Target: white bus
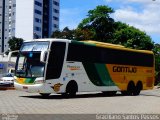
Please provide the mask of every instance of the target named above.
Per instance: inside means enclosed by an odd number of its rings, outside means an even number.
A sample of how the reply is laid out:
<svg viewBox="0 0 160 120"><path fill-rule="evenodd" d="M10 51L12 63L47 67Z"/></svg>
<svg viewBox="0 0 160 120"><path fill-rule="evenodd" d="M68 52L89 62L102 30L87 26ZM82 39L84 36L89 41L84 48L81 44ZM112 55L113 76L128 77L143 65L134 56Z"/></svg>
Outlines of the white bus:
<svg viewBox="0 0 160 120"><path fill-rule="evenodd" d="M149 51L141 50L135 50L126 48L120 45L115 45L111 44L92 41L85 41L81 42L64 39L38 39L33 41L25 41L22 46L17 57L16 65L15 70L15 80L14 84L16 89L28 92L32 92L39 93L43 96L47 96L53 93L61 94L74 95L78 92L94 92L100 91L107 94L114 94L118 91L120 91L124 94L133 95L138 95L142 89L152 89L154 84L154 57L153 52Z"/></svg>

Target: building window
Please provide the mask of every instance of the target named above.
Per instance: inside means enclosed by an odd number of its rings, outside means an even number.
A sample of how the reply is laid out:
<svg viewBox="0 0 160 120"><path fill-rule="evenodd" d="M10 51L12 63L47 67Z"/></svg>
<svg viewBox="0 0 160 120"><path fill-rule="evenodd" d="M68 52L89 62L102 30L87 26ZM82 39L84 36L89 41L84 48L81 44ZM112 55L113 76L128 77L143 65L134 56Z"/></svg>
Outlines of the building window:
<svg viewBox="0 0 160 120"><path fill-rule="evenodd" d="M42 7L42 3L38 2L39 1L35 1L35 5Z"/></svg>
<svg viewBox="0 0 160 120"><path fill-rule="evenodd" d="M41 15L42 15L42 12L36 9L35 8L35 13Z"/></svg>
<svg viewBox="0 0 160 120"><path fill-rule="evenodd" d="M34 38L36 39L41 38L41 35L37 35L37 33L34 33Z"/></svg>
<svg viewBox="0 0 160 120"><path fill-rule="evenodd" d="M35 22L40 23L41 23L41 19L37 18L35 18Z"/></svg>
<svg viewBox="0 0 160 120"><path fill-rule="evenodd" d="M41 31L41 28L36 26L35 27L36 32L37 31Z"/></svg>
<svg viewBox="0 0 160 120"><path fill-rule="evenodd" d="M58 17L53 16L53 19L57 21L58 21Z"/></svg>
<svg viewBox="0 0 160 120"><path fill-rule="evenodd" d="M55 9L54 10L55 13L59 13L59 10Z"/></svg>
<svg viewBox="0 0 160 120"><path fill-rule="evenodd" d="M12 31L15 31L15 28L12 28Z"/></svg>
<svg viewBox="0 0 160 120"><path fill-rule="evenodd" d="M15 23L15 20L12 20L12 23Z"/></svg>
<svg viewBox="0 0 160 120"><path fill-rule="evenodd" d="M13 4L13 7L16 7L16 4Z"/></svg>
<svg viewBox="0 0 160 120"><path fill-rule="evenodd" d="M57 6L59 6L59 3L55 1L53 1L53 4Z"/></svg>
<svg viewBox="0 0 160 120"><path fill-rule="evenodd" d="M56 24L54 24L54 28L58 28L58 25Z"/></svg>

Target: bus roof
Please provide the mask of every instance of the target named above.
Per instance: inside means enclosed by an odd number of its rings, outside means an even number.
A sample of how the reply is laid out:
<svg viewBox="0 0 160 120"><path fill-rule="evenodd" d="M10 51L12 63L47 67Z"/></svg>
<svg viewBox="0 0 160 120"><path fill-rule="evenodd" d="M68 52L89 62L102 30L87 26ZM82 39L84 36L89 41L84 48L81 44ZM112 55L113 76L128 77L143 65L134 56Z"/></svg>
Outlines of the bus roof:
<svg viewBox="0 0 160 120"><path fill-rule="evenodd" d="M66 42L70 42L72 41L67 39L63 39L51 38L46 38L44 39L38 39L26 40L23 42L28 42L41 41L55 41Z"/></svg>
<svg viewBox="0 0 160 120"><path fill-rule="evenodd" d="M101 42L90 40L78 41L74 40L64 39L50 38L46 38L44 39L40 39L26 40L23 42L27 42L42 41L49 41L53 42L54 41L65 42L72 43L70 42L80 43L88 45L95 45L93 46L108 48L115 49L128 51L137 52L144 53L153 54L153 52L148 50L139 50L128 48L124 47L126 46L119 45L108 43Z"/></svg>
<svg viewBox="0 0 160 120"><path fill-rule="evenodd" d="M81 41L81 42L86 43L92 45L94 44L96 46L107 48L115 49L128 51L135 52L145 53L149 54L153 54L153 52L148 50L139 50L135 49L127 48L126 47L122 45L118 45L114 44L101 42L89 40L85 41Z"/></svg>

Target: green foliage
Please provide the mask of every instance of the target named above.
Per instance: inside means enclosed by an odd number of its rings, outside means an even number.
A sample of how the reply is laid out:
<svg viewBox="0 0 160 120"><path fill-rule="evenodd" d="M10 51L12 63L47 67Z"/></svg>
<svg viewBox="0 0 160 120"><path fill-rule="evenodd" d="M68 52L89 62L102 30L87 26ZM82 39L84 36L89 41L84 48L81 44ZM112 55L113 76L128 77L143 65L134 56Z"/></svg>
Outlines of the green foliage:
<svg viewBox="0 0 160 120"><path fill-rule="evenodd" d="M90 10L88 13L87 18L83 19L81 23L78 25L78 29L85 31L86 31L90 30L93 36L90 38L92 38L97 41L110 42L111 42L111 39L113 35L114 29L114 21L109 15L115 11L111 8L107 6L97 6L94 10Z"/></svg>
<svg viewBox="0 0 160 120"><path fill-rule="evenodd" d="M19 50L23 42L23 39L14 37L10 39L9 39L8 43L9 45L10 51Z"/></svg>
<svg viewBox="0 0 160 120"><path fill-rule="evenodd" d="M115 23L117 28L116 29L113 36L113 40L112 43L117 44L121 44L129 48L138 49L152 50L154 45L154 44L151 39L150 36L146 35L146 33L141 31L140 30L133 27L131 27L125 24L118 22L116 23Z"/></svg>
<svg viewBox="0 0 160 120"><path fill-rule="evenodd" d="M82 40L94 40L98 41L107 42L115 44L120 44L130 48L139 49L152 50L154 45L153 41L151 39L145 32L141 31L138 29L130 26L124 23L120 22L115 22L113 18L110 17L110 14L114 13L114 10L111 8L107 6L99 5L101 6L98 6L94 9L93 10L89 10L86 18L81 21L78 26L77 29L73 30L71 30L67 27L66 27L61 31L55 31L52 35L52 37L57 38L71 39Z"/></svg>
<svg viewBox="0 0 160 120"><path fill-rule="evenodd" d="M53 38L61 38L62 37L61 33L62 35L61 31L57 30L53 32L51 36Z"/></svg>
<svg viewBox="0 0 160 120"><path fill-rule="evenodd" d="M155 67L156 72L155 75L156 73L155 77L156 75L155 80L156 78L155 82L156 80L155 84L156 84L160 83L160 44L155 44L154 47L153 51L155 56Z"/></svg>
<svg viewBox="0 0 160 120"><path fill-rule="evenodd" d="M65 27L62 31L58 31L52 32L54 33L50 36L53 38L57 38L68 39L74 39L75 37L74 38L75 34L75 30L71 30L67 27Z"/></svg>
<svg viewBox="0 0 160 120"><path fill-rule="evenodd" d="M84 28L91 25L91 24L95 24L93 23L100 19L104 18L105 19L109 19L107 20L111 19L109 15L109 14L114 12L115 11L111 8L107 6L98 6L93 10L89 10L88 13L87 17L88 15L88 17L82 20L83 21L79 24L78 28Z"/></svg>
<svg viewBox="0 0 160 120"><path fill-rule="evenodd" d="M89 29L76 29L75 34L75 39L79 41L86 40L92 40L95 33L91 30Z"/></svg>

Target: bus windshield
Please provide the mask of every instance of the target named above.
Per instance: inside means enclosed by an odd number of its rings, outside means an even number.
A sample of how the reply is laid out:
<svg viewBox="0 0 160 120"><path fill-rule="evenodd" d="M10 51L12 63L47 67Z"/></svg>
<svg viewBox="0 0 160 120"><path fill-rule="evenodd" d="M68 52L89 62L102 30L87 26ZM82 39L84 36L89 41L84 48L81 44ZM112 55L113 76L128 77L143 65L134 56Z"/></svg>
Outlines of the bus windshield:
<svg viewBox="0 0 160 120"><path fill-rule="evenodd" d="M41 52L35 52L31 51L29 52L20 52L20 53L17 58L16 71L16 76L21 77L29 78L30 77L43 77L44 75L44 66L45 64L40 62L40 56Z"/></svg>
<svg viewBox="0 0 160 120"><path fill-rule="evenodd" d="M49 42L43 41L34 41L30 42L24 42L20 50L20 52L17 58L16 66L16 70L15 72L16 76L21 77L43 77L44 75L44 68L45 64L40 62L40 56L42 51L46 51L47 50L49 46Z"/></svg>
<svg viewBox="0 0 160 120"><path fill-rule="evenodd" d="M48 49L49 43L50 42L25 42L22 46L20 50L21 51L46 51Z"/></svg>

